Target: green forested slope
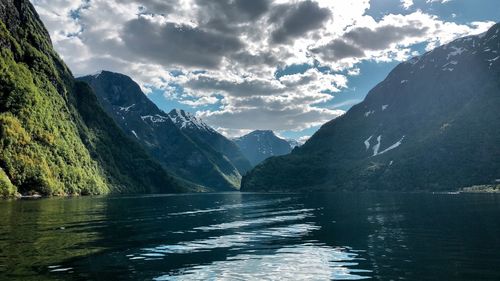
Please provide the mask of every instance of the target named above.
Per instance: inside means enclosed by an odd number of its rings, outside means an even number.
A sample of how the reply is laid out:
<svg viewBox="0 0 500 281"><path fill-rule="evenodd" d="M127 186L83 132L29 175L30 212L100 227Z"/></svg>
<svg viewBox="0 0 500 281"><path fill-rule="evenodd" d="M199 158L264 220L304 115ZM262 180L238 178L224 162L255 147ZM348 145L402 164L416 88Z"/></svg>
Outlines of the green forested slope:
<svg viewBox="0 0 500 281"><path fill-rule="evenodd" d="M33 191L46 195L83 194L99 194L111 192L166 192L180 190L178 184L157 164L148 158L145 152L133 142L127 139L110 118L106 116L97 104L94 94L86 86L74 81L72 74L54 51L48 34L29 1L3 0L0 5L0 192L4 195L12 195L16 190L21 193Z"/></svg>

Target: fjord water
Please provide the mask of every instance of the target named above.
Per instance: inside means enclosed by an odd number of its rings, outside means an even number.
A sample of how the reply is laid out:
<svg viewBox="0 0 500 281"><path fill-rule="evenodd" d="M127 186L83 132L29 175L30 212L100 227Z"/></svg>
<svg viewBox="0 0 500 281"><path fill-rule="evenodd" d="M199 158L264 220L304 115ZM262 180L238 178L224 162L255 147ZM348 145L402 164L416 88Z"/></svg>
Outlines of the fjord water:
<svg viewBox="0 0 500 281"><path fill-rule="evenodd" d="M104 197L0 202L0 279L17 280L362 280L500 280L500 196L493 194L454 194L328 193L315 195L222 193L217 194L167 195L131 197Z"/></svg>

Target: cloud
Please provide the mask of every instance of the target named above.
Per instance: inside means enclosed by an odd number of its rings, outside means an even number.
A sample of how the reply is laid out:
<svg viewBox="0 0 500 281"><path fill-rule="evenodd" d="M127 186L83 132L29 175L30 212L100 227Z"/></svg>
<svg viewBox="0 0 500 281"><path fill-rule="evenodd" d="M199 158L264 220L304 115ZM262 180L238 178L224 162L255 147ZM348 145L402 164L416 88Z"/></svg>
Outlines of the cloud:
<svg viewBox="0 0 500 281"><path fill-rule="evenodd" d="M366 27L355 28L344 34L344 38L348 40L361 49L366 50L382 50L391 46L392 44L401 42L406 38L422 37L430 27L424 26L419 21L410 21L401 26L393 25L389 25L379 26L373 29Z"/></svg>
<svg viewBox="0 0 500 281"><path fill-rule="evenodd" d="M243 49L243 44L238 38L224 34L185 25L168 22L163 22L157 23L149 17L142 16L138 18L130 21L125 24L121 33L121 38L136 59L152 63L158 63L166 65L175 65L187 67L208 68L216 68L224 57Z"/></svg>
<svg viewBox="0 0 500 281"><path fill-rule="evenodd" d="M343 110L332 110L316 108L304 106L293 106L283 108L279 110L267 107L261 108L253 108L239 111L236 115L232 110L225 110L216 112L204 111L197 113L201 118L217 127L230 129L245 130L253 130L258 129L255 124L266 124L265 129L276 130L300 130L320 125L345 113Z"/></svg>
<svg viewBox="0 0 500 281"><path fill-rule="evenodd" d="M202 0L196 0L195 2L200 15L209 20L206 22L215 22L219 21L220 23L230 25L236 23L246 22L256 20L266 12L268 11L271 2L267 0L254 0L250 1L246 0L214 0L210 1Z"/></svg>
<svg viewBox="0 0 500 281"><path fill-rule="evenodd" d="M213 104L215 104L220 101L219 100L217 97L213 96L203 96L205 97L201 97L195 100L179 100L180 103L188 105L192 107L196 107L205 106Z"/></svg>
<svg viewBox="0 0 500 281"><path fill-rule="evenodd" d="M350 77L360 73L359 63L366 61L402 61L414 54L413 45L424 44L429 49L458 37L485 31L492 22L474 22L463 24L445 21L434 15L418 11L404 15L388 14L378 19L366 14L370 7L370 0L333 1L329 0L115 0L32 0L51 35L55 47L76 75L86 74L105 69L126 74L139 83L144 91L163 90L165 97L195 108L204 107L198 114L210 124L229 134L241 133L253 129L298 130L319 125L344 113L334 103L334 93L348 89ZM278 70L292 65L308 65L305 71L276 76ZM403 8L411 8L412 1L403 0Z"/></svg>
<svg viewBox="0 0 500 281"><path fill-rule="evenodd" d="M441 4L447 3L452 1L450 0L426 0L426 3L443 3Z"/></svg>
<svg viewBox="0 0 500 281"><path fill-rule="evenodd" d="M303 144L309 140L311 136L307 135L306 136L302 136L296 140L300 143L299 144L303 145L301 144Z"/></svg>
<svg viewBox="0 0 500 281"><path fill-rule="evenodd" d="M311 53L319 54L323 59L327 61L331 61L335 62L347 58L356 58L363 57L365 54L363 48L359 47L352 43L347 42L341 39L335 39L328 43L328 44L311 49Z"/></svg>
<svg viewBox="0 0 500 281"><path fill-rule="evenodd" d="M271 41L278 44L289 43L294 38L304 35L310 31L320 28L326 20L330 18L331 14L330 10L326 8L320 8L317 2L313 2L308 0L308 1L299 2L299 4L290 4L282 5L276 8L269 21L272 23L277 24L278 28L273 31L271 35Z"/></svg>
<svg viewBox="0 0 500 281"><path fill-rule="evenodd" d="M413 6L414 4L413 0L401 0L401 6L405 9L407 10Z"/></svg>
<svg viewBox="0 0 500 281"><path fill-rule="evenodd" d="M468 25L462 25L450 22L445 22L432 15L419 11L406 15L386 15L378 22L371 20L367 21L365 26L350 27L341 35L326 44L313 47L309 50L318 56L316 57L327 64L334 65L332 62L336 62L351 58L351 62L358 62L363 59L368 60L382 60L382 61L406 59L409 52L408 48L415 44L426 43L429 49L436 47L437 45L447 43L456 38L471 34L476 34L485 31L487 27L491 26L492 22L478 24L473 22Z"/></svg>

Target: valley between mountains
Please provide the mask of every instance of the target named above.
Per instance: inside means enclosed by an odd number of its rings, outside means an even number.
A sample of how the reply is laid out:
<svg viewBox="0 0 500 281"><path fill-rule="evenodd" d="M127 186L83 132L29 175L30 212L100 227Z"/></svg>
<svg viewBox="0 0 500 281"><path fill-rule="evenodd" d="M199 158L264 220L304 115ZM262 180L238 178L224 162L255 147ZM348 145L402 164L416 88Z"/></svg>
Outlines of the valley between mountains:
<svg viewBox="0 0 500 281"><path fill-rule="evenodd" d="M38 194L46 196L91 195L114 193L160 193L226 191L353 191L376 190L413 191L447 191L469 186L496 183L500 177L500 24L495 25L484 34L459 39L398 65L386 78L370 91L364 101L354 106L345 114L325 124L303 145L293 140L285 140L269 130L258 130L234 139L229 139L191 113L176 109L166 112L155 105L131 78L122 74L106 71L76 79L53 48L49 35L30 1L4 0L0 6L0 192L5 198L21 194Z"/></svg>

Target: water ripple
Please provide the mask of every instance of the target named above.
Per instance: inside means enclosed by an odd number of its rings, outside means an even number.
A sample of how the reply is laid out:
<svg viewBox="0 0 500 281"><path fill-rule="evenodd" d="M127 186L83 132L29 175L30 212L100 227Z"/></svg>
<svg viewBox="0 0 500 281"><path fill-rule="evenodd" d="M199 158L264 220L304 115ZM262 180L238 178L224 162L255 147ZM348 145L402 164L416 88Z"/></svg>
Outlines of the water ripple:
<svg viewBox="0 0 500 281"><path fill-rule="evenodd" d="M280 222L285 222L289 221L302 220L306 218L311 216L311 214L302 214L283 216L268 217L262 218L245 220L222 223L208 226L204 226L193 228L199 230L205 231L220 230L224 230L238 228L246 227L254 225L259 225L270 224Z"/></svg>
<svg viewBox="0 0 500 281"><path fill-rule="evenodd" d="M273 205L285 202L292 200L289 196L285 198L276 199L270 200L260 200L246 203L228 204L215 208L202 209L190 211L170 213L169 215L173 216L192 215L208 213L219 212L235 209L249 208L256 207L261 207L269 205Z"/></svg>
<svg viewBox="0 0 500 281"><path fill-rule="evenodd" d="M311 224L295 224L282 227L277 227L247 232L237 232L233 234L225 235L190 241L169 245L162 245L152 248L145 248L141 250L144 252L138 255L142 256L149 253L174 254L191 253L211 250L219 248L242 247L252 242L261 241L265 239L275 239L302 236L306 235L309 231L320 229L316 226Z"/></svg>
<svg viewBox="0 0 500 281"><path fill-rule="evenodd" d="M315 245L298 245L294 247L288 247L280 249L270 254L259 255L251 254L242 254L232 257L224 261L217 261L207 265L200 265L167 274L154 278L155 281L184 280L358 280L371 278L367 275L372 271L352 268L351 267L359 265L356 261L358 258L356 253L346 252L346 248L333 248L325 246Z"/></svg>

